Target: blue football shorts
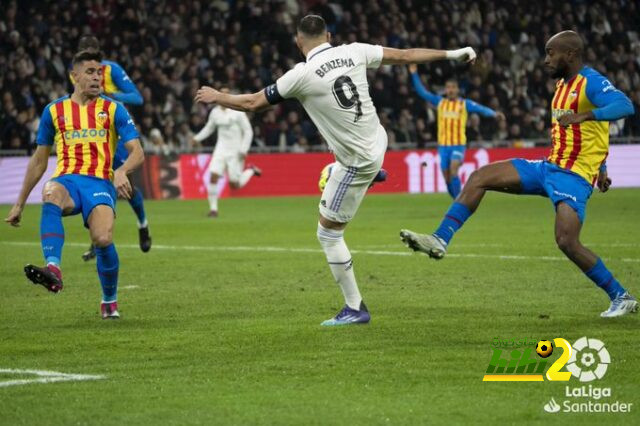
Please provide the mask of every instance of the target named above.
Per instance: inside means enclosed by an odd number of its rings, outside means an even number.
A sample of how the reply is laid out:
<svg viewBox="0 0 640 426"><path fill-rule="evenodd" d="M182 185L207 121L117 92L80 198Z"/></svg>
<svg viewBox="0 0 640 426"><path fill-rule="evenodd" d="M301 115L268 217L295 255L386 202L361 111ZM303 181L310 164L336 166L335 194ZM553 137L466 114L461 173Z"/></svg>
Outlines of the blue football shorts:
<svg viewBox="0 0 640 426"><path fill-rule="evenodd" d="M448 170L450 167L451 161L459 161L461 164L464 160L464 158L466 147L465 145L456 145L446 146L438 145L438 152L440 159L440 164L441 170Z"/></svg>
<svg viewBox="0 0 640 426"><path fill-rule="evenodd" d="M586 205L593 191L592 186L582 177L575 173L560 167L547 161L541 160L536 161L521 159L510 160L519 174L521 182L522 194L530 194L548 197L556 208L559 202L565 202L575 210L582 224L585 221Z"/></svg>
<svg viewBox="0 0 640 426"><path fill-rule="evenodd" d="M115 215L115 207L117 196L116 190L111 181L96 177L73 174L69 174L55 177L51 180L64 186L69 193L75 205L74 209L70 215L82 214L84 224L88 229L88 218L94 208L99 205L107 205L113 209Z"/></svg>

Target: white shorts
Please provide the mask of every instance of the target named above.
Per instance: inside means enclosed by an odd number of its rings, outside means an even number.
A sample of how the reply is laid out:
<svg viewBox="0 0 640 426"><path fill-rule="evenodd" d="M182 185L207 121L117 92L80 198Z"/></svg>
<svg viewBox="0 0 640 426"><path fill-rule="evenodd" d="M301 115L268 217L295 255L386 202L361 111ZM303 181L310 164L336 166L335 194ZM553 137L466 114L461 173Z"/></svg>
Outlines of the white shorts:
<svg viewBox="0 0 640 426"><path fill-rule="evenodd" d="M321 215L325 218L338 223L347 223L351 221L355 215L371 183L381 168L384 160L384 153L374 162L366 166L360 167L347 167L337 162L332 167L330 176L321 197L319 208Z"/></svg>
<svg viewBox="0 0 640 426"><path fill-rule="evenodd" d="M244 169L244 160L241 160L239 154L223 156L214 154L210 162L209 167L210 173L222 176L226 170L229 181L234 182L238 182Z"/></svg>

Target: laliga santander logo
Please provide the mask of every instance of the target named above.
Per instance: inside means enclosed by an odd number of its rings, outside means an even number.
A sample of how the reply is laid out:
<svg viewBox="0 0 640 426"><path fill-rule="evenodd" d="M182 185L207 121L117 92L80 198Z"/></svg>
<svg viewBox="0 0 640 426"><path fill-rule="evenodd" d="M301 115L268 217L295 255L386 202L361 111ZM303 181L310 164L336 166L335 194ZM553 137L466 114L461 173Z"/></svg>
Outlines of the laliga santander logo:
<svg viewBox="0 0 640 426"><path fill-rule="evenodd" d="M589 339L586 337L582 337L573 344L573 352L566 366L568 371L581 382L588 382L603 378L611 361L610 356L603 342L597 339Z"/></svg>
<svg viewBox="0 0 640 426"><path fill-rule="evenodd" d="M521 349L514 349L503 355L503 350L498 346L493 348L493 355L482 381L543 381L545 376L548 381L569 381L572 375L581 382L590 382L594 380L603 378L611 361L610 356L603 342L597 339L590 339L585 336L580 338L572 345L563 338L553 338L553 346L550 341L542 340L534 347L538 357L534 356L534 349L528 344ZM562 349L560 357L547 368L547 359L555 350ZM565 367L567 371L559 371Z"/></svg>
<svg viewBox="0 0 640 426"><path fill-rule="evenodd" d="M553 397L543 405L543 410L548 413L631 413L633 403L612 398L612 387L602 387L591 383L587 385L572 386L565 385L563 399L557 402ZM602 341L584 336L575 341L571 348L571 354L566 365L568 373L583 383L602 379L605 375L611 360L610 356Z"/></svg>

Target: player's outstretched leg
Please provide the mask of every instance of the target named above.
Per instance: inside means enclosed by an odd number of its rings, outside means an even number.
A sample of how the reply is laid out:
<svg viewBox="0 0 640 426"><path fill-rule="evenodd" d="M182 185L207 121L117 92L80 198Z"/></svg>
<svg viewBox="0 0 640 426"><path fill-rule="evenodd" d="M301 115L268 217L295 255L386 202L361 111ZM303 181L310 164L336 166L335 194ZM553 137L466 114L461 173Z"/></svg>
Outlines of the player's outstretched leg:
<svg viewBox="0 0 640 426"><path fill-rule="evenodd" d="M520 191L520 176L511 161L503 161L487 165L472 173L466 185L445 215L440 225L433 234L421 234L405 229L401 230L400 235L401 239L406 246L415 251L420 251L437 260L444 257L449 243L455 234L478 207L486 191L491 190L505 192L516 193Z"/></svg>
<svg viewBox="0 0 640 426"><path fill-rule="evenodd" d="M51 292L56 293L60 292L63 288L62 276L60 266L62 249L64 242L64 230L62 222L62 209L57 205L45 201L42 206L42 210L40 228L40 234L42 250L45 261L45 267L39 267L28 263L24 268L25 274L29 280L35 284L41 285Z"/></svg>
<svg viewBox="0 0 640 426"><path fill-rule="evenodd" d="M262 174L262 170L255 165L251 165L244 169L237 180L230 182L230 186L234 189L240 189L247 185L253 176L260 177Z"/></svg>
<svg viewBox="0 0 640 426"><path fill-rule="evenodd" d="M132 185L133 193L129 201L129 203L136 215L138 223L139 233L139 244L141 251L146 253L150 250L152 243L151 237L149 231L148 223L144 207L144 198L140 190Z"/></svg>
<svg viewBox="0 0 640 426"><path fill-rule="evenodd" d="M113 220L114 219L113 210L108 205L99 205L94 208L89 217L88 222L92 240L95 247L97 262L97 270L102 290L101 313L103 319L118 319L120 316L118 311L117 298L117 291L119 267L119 258L112 240Z"/></svg>
<svg viewBox="0 0 640 426"><path fill-rule="evenodd" d="M41 285L53 293L57 293L63 289L62 274L60 269L62 250L65 236L62 221L63 209L73 209L74 205L66 188L61 183L49 181L45 184L43 192L43 201L40 228L40 234L42 250L45 261L45 267L40 267L29 264L25 266L24 270L27 278L35 284Z"/></svg>
<svg viewBox="0 0 640 426"><path fill-rule="evenodd" d="M344 233L344 229L332 229L319 222L317 232L317 237L324 251L334 278L340 287L342 291L345 301L345 306L335 317L323 322L322 326L332 326L354 324L362 324L370 322L370 315L366 306L363 301L356 282L351 255L347 247L343 237ZM331 222L330 221L321 219L328 226Z"/></svg>
<svg viewBox="0 0 640 426"><path fill-rule="evenodd" d="M608 269L600 258L579 242L579 236L582 224L577 212L567 202L560 202L556 209L556 223L555 227L556 241L563 253L583 271L585 275L606 293L611 301L609 309L601 313L601 317L615 317L638 312L638 302L618 281Z"/></svg>

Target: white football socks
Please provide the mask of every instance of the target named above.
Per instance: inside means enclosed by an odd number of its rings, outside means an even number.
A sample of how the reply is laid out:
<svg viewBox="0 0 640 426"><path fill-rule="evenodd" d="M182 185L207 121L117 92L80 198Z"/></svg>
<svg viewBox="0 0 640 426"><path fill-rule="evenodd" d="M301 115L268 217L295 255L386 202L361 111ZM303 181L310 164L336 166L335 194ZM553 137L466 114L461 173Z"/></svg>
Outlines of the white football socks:
<svg viewBox="0 0 640 426"><path fill-rule="evenodd" d="M208 186L208 198L210 206L210 210L215 211L219 210L218 209L218 190L217 183L214 183L216 184L210 182Z"/></svg>
<svg viewBox="0 0 640 426"><path fill-rule="evenodd" d="M243 171L240 177L238 184L240 188L244 187L249 181L253 176L255 173L253 168L248 168Z"/></svg>
<svg viewBox="0 0 640 426"><path fill-rule="evenodd" d="M350 253L343 238L344 231L328 229L318 223L317 236L319 241L324 251L331 270L334 277L341 289L345 299L345 303L352 309L359 310L362 298L357 285L355 277Z"/></svg>

